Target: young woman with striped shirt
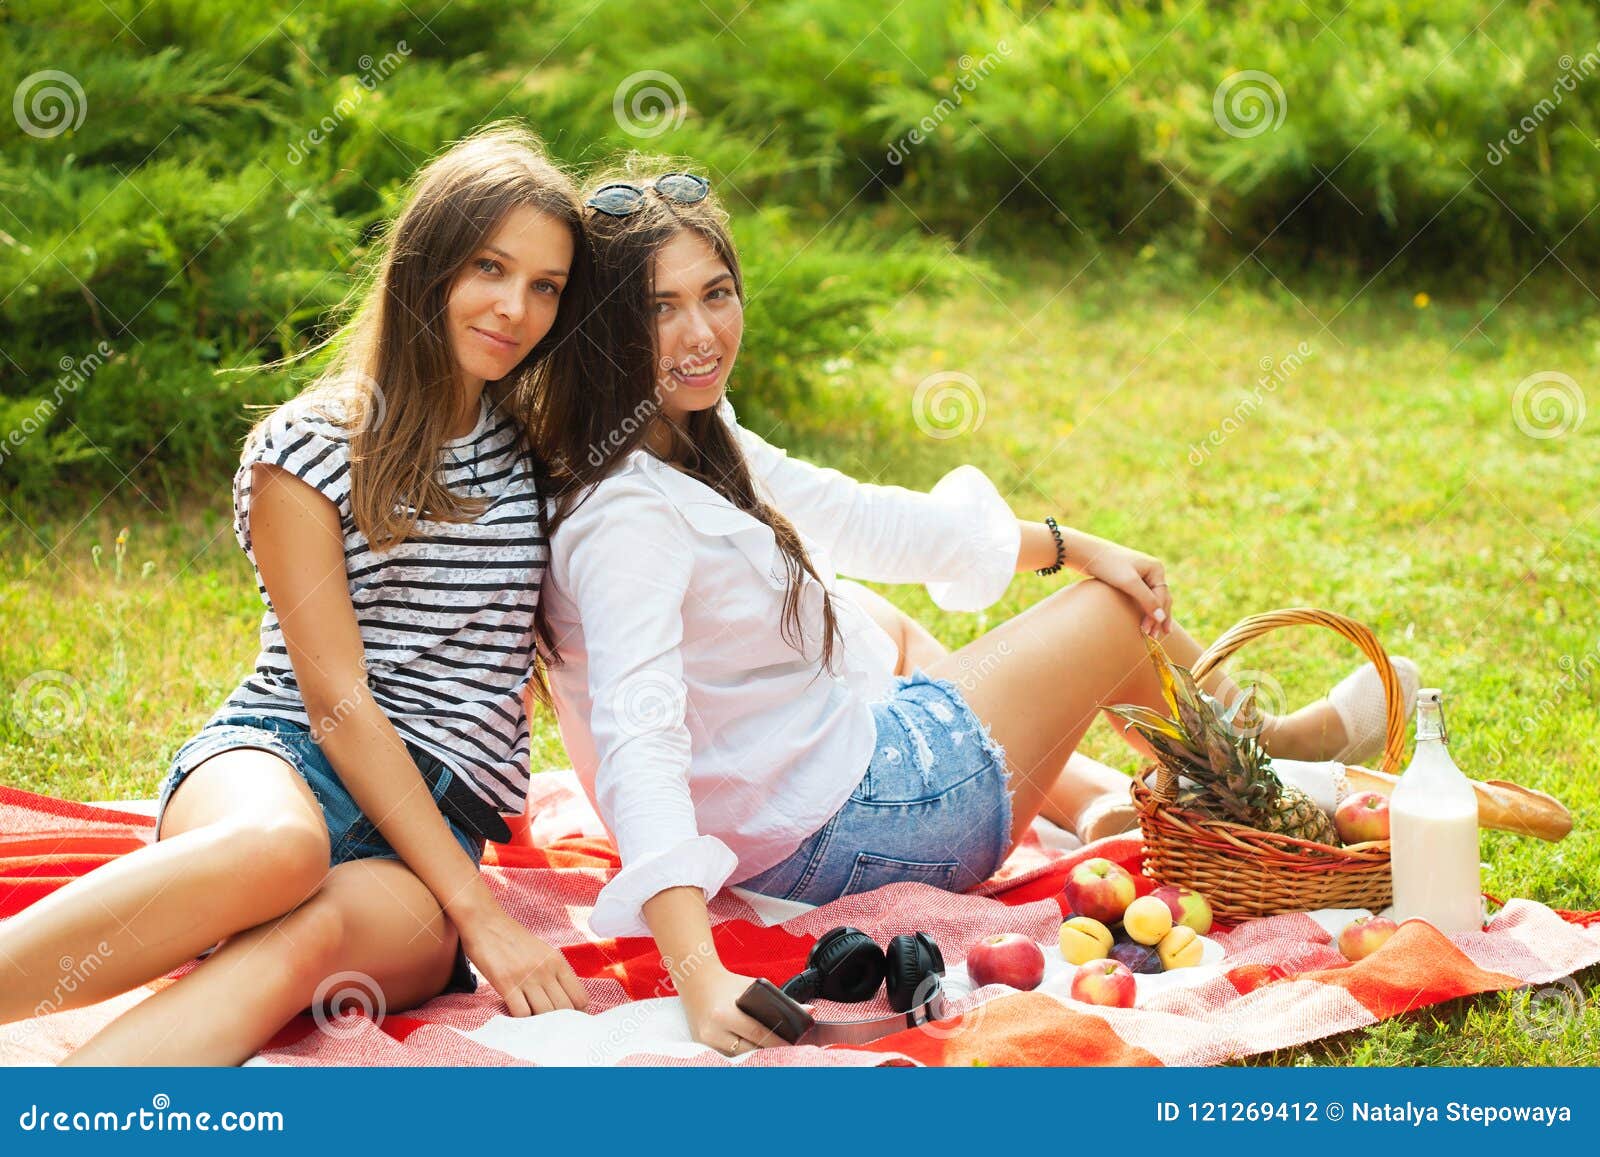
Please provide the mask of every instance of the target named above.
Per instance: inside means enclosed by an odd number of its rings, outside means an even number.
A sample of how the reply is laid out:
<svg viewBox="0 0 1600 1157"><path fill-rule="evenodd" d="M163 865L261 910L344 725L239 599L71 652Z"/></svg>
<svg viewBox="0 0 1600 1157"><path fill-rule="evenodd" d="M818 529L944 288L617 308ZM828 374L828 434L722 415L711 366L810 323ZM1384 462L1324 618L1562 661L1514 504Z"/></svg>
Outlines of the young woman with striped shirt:
<svg viewBox="0 0 1600 1157"><path fill-rule="evenodd" d="M236 535L252 561L266 608L255 668L176 758L162 787L156 842L89 873L0 927L0 1024L34 1013L55 989L58 958L100 956L102 966L52 1011L97 1002L164 975L222 941L198 967L122 1015L69 1059L78 1064L242 1063L295 1014L347 995L383 1012L475 987L468 956L516 1015L586 1006L586 993L564 958L502 910L477 871L485 839L506 837L505 816L522 813L528 780L528 728L523 706L534 611L549 554L517 399L549 367L569 328L561 297L584 264L575 187L525 131L498 127L459 144L423 168L386 242L373 286L337 343L334 367L306 392L269 415L251 432L234 485Z"/></svg>

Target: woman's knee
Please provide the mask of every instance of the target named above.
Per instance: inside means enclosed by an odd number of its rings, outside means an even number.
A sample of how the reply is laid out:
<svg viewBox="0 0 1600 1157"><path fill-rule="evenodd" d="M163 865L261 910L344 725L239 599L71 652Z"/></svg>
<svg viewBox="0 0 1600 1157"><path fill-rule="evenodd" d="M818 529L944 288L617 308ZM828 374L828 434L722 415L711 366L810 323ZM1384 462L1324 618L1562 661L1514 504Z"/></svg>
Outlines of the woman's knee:
<svg viewBox="0 0 1600 1157"><path fill-rule="evenodd" d="M281 978L285 991L298 1001L314 1004L323 999L330 980L338 976L347 943L347 922L338 905L316 896L262 930L276 960L274 973Z"/></svg>
<svg viewBox="0 0 1600 1157"><path fill-rule="evenodd" d="M424 1002L441 992L453 971L459 939L454 926L424 883L397 860L366 860L344 865L332 872L320 898L337 907L343 916L343 947L340 967L355 970L381 988L389 1009L400 1009Z"/></svg>
<svg viewBox="0 0 1600 1157"><path fill-rule="evenodd" d="M1045 604L1053 613L1101 624L1130 625L1136 633L1145 613L1131 596L1099 579L1087 578L1055 592L1045 600Z"/></svg>
<svg viewBox="0 0 1600 1157"><path fill-rule="evenodd" d="M276 754L258 749L239 749L221 752L195 767L171 795L159 834L161 840L190 836L197 853L208 858L222 875L250 882L242 901L254 905L261 920L282 914L302 903L320 887L330 865L330 838L320 805L301 775Z"/></svg>
<svg viewBox="0 0 1600 1157"><path fill-rule="evenodd" d="M232 818L218 822L214 827L249 880L249 887L265 898L272 897L285 912L304 903L318 891L329 872L330 840L325 823L312 824L301 817L277 816L252 819Z"/></svg>

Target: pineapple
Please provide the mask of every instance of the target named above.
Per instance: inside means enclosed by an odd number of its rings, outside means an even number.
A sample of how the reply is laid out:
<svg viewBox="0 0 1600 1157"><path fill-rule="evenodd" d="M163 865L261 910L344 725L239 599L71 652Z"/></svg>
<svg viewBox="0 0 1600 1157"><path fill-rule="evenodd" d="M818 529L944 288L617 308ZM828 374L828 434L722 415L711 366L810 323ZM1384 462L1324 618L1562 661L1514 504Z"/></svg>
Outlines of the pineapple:
<svg viewBox="0 0 1600 1157"><path fill-rule="evenodd" d="M1127 704L1109 708L1147 741L1162 764L1190 782L1181 785L1176 804L1180 807L1253 829L1337 847L1342 845L1331 817L1308 795L1279 779L1255 738L1261 727L1252 687L1230 712L1199 688L1188 669L1171 663L1160 644L1146 636L1146 644L1159 675L1170 718L1142 706Z"/></svg>

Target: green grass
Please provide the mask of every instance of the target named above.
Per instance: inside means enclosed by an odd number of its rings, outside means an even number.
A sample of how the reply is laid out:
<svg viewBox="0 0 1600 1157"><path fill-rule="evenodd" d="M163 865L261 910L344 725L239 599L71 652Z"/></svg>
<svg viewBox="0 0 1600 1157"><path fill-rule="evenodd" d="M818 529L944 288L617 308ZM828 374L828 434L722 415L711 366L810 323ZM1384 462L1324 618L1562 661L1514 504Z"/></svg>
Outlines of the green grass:
<svg viewBox="0 0 1600 1157"><path fill-rule="evenodd" d="M858 476L925 487L962 460L983 466L1024 516L1046 515L1154 553L1168 564L1180 620L1207 639L1248 614L1288 605L1324 606L1367 622L1392 651L1411 655L1449 696L1454 755L1469 775L1506 777L1556 794L1572 808L1577 828L1560 846L1486 833L1484 888L1574 910L1600 907L1600 855L1591 749L1600 724L1594 609L1600 578L1596 523L1600 470L1592 419L1557 437L1533 438L1519 428L1512 407L1517 384L1537 372L1562 371L1582 385L1600 353L1600 325L1579 289L1531 280L1496 309L1499 293L1454 297L1450 285L1284 287L1253 265L1224 281L1147 258L1051 262L998 257L965 271L952 297L908 300L880 320L905 350L869 377L843 360L775 441ZM153 794L171 751L198 726L252 662L260 603L229 528L225 478L209 494L175 503L153 488L54 499L49 513L9 508L0 524L0 693L12 699L0 720L5 782L78 800ZM1525 996L1495 995L1437 1007L1263 1060L1299 1064L1589 1064L1600 1047L1600 969L1579 974L1573 1017L1528 1016ZM1236 669L1269 674L1291 705L1320 695L1357 660L1338 638L1306 630L1263 640L1235 660ZM983 424L952 438L927 437L913 418L917 385L935 372L967 374L983 403ZM953 647L1052 589L1051 581L1027 577L984 616L941 615L918 587L887 592ZM1305 341L1311 354L1205 455L1194 451L1255 389L1263 357L1280 364ZM43 671L68 679L65 715L30 711L25 681ZM535 767L565 764L551 720L535 721ZM1130 771L1137 761L1099 724L1086 749ZM119 575L114 540L122 525L131 530Z"/></svg>

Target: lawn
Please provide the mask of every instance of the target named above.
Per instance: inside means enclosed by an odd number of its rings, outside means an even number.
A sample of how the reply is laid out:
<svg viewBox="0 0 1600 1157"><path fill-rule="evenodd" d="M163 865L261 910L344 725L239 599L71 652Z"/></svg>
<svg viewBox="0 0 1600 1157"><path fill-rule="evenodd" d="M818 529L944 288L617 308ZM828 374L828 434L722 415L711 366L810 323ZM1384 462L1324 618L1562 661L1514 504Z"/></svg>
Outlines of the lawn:
<svg viewBox="0 0 1600 1157"><path fill-rule="evenodd" d="M859 368L841 357L783 430L756 427L793 451L862 477L923 487L963 460L985 468L1024 517L1046 515L1154 553L1168 564L1179 620L1207 639L1247 614L1295 604L1337 609L1370 625L1390 650L1416 658L1428 683L1445 688L1455 757L1470 775L1513 779L1560 796L1576 816L1575 833L1558 846L1491 833L1483 838L1485 890L1580 910L1600 907L1600 860L1592 754L1600 723L1600 641L1595 634L1600 465L1580 386L1600 356L1600 317L1575 285L1531 279L1502 303L1501 291L1457 298L1448 284L1365 286L1324 273L1292 291L1250 259L1231 276L1196 271L1150 252L1060 261L998 256L964 266L955 294L905 300L878 322L904 344L890 365ZM260 606L246 564L231 535L225 477L208 493L176 499L141 473L108 495L94 490L0 509L0 685L11 698L0 724L5 783L80 800L153 795L167 759L250 667ZM1600 1047L1600 969L1568 988L1460 1002L1267 1059L1279 1064L1590 1064ZM1259 680L1269 701L1289 706L1321 694L1357 660L1346 643L1308 630L1261 641L1235 659L1234 671ZM985 616L942 615L918 587L886 591L954 647L1043 594L1052 580L1027 577ZM1100 724L1087 740L1090 753L1131 771L1132 755ZM551 719L535 720L535 767L565 763Z"/></svg>

